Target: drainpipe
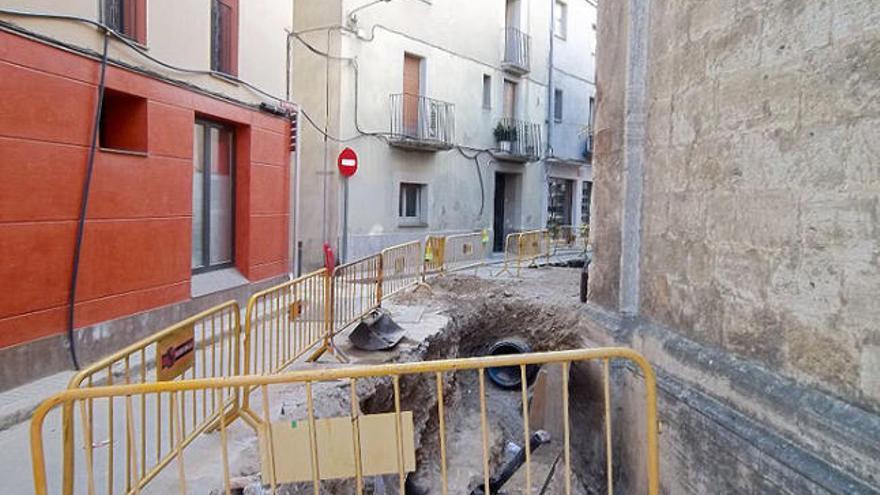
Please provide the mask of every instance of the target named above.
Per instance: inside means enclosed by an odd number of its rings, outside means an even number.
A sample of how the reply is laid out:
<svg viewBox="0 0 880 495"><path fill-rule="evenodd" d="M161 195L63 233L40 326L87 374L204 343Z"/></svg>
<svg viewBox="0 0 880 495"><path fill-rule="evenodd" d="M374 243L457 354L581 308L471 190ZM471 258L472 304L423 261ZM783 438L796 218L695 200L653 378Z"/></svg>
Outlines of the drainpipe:
<svg viewBox="0 0 880 495"><path fill-rule="evenodd" d="M548 0L550 4L549 45L547 96L547 140L545 156L543 161L544 173L544 190L542 196L544 199L541 215L542 221L542 227L547 226L547 212L549 204L549 165L546 158L553 156L552 137L553 139L555 97L554 72L555 26L555 8L556 0Z"/></svg>
<svg viewBox="0 0 880 495"><path fill-rule="evenodd" d="M551 5L550 14L549 39L548 79L547 89L548 87L547 130L547 140L546 153L548 157L553 155L552 140L554 123L555 93L554 80L553 76L554 72L554 56L555 34L555 8L556 0L549 0Z"/></svg>
<svg viewBox="0 0 880 495"><path fill-rule="evenodd" d="M294 278L299 277L302 271L301 220L301 139L303 118L301 112L301 107L297 103L295 107L296 117L296 138L294 143L293 170L293 200L292 205L293 209L292 216L293 220L292 249L290 272ZM286 37L287 49L286 57L287 61L286 72L286 99L289 103L292 99L293 85L292 35L288 33ZM292 1L291 6L291 31L295 30L296 13L295 8L296 2Z"/></svg>

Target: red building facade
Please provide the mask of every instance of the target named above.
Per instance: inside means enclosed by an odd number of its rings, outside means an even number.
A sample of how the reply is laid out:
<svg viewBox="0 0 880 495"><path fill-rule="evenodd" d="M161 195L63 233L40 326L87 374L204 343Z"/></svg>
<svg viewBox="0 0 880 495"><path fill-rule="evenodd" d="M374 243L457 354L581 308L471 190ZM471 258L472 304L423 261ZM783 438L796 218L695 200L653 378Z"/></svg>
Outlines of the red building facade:
<svg viewBox="0 0 880 495"><path fill-rule="evenodd" d="M149 320L162 323L193 307L192 282L196 268L193 231L204 212L193 196L205 149L221 150L219 140L204 147L196 141L198 124L206 122L226 131L228 156L206 164L216 175L208 182L224 187L228 219L208 205L207 222L222 230L218 250L218 267L233 268L251 284L287 275L290 184L289 120L248 106L111 64L107 69L103 119L95 159L81 254L74 327L79 328L100 326L100 332L125 332L124 328L145 327L110 339L117 347L141 333L159 331L142 322L107 326L106 322L164 308L170 310ZM0 362L0 374L20 366L18 373L27 373L28 361L63 358L71 275L75 239L98 92L100 61L12 33L0 30L0 246ZM93 334L83 339L93 344L104 338ZM96 345L92 352L99 356L107 346ZM6 387L19 380L3 376ZM221 294L212 299L230 299Z"/></svg>

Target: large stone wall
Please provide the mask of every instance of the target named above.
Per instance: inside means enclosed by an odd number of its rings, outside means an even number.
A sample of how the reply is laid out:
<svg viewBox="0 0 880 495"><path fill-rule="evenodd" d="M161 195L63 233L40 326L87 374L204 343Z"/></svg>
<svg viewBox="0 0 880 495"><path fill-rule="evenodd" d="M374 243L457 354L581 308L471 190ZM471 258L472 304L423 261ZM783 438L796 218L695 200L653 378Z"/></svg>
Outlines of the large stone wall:
<svg viewBox="0 0 880 495"><path fill-rule="evenodd" d="M598 103L590 299L594 320L605 327L605 337L640 350L656 366L663 431L661 438L661 481L664 493L880 493L880 303L880 151L880 5L874 0L620 0L599 3ZM630 418L622 417L619 428L626 451L620 464L639 463L644 455ZM624 404L638 405L637 393L621 387ZM638 62L646 45L647 70Z"/></svg>
<svg viewBox="0 0 880 495"><path fill-rule="evenodd" d="M880 75L880 9L874 0L709 0L705 1L651 0L649 13L646 148L641 230L640 314L696 341L741 355L792 377L871 408L880 407L880 305L875 302L880 290ZM620 132L605 128L624 121L622 70L627 37L612 26L624 25L623 2L604 2L600 18L599 109L600 136L596 170L596 264L592 292L595 303L615 308L620 246Z"/></svg>
<svg viewBox="0 0 880 495"><path fill-rule="evenodd" d="M620 273L620 224L622 208L622 180L624 132L624 90L626 77L627 33L625 21L628 1L600 2L597 47L597 73L596 78L598 110L596 115L593 176L594 180L591 234L593 241L593 261L590 271L589 300L610 308L616 308L619 295L618 284ZM603 21L612 18L615 22Z"/></svg>

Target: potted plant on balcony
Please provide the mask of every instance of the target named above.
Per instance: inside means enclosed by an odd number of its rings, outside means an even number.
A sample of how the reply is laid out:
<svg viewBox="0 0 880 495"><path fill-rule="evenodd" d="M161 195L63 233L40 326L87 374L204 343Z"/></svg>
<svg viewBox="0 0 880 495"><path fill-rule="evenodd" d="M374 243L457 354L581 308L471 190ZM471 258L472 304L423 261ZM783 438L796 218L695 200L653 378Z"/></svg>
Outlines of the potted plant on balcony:
<svg viewBox="0 0 880 495"><path fill-rule="evenodd" d="M510 125L506 125L502 122L499 122L493 132L495 138L500 150L506 152L510 152L512 147L512 142L516 141L517 135L516 128Z"/></svg>

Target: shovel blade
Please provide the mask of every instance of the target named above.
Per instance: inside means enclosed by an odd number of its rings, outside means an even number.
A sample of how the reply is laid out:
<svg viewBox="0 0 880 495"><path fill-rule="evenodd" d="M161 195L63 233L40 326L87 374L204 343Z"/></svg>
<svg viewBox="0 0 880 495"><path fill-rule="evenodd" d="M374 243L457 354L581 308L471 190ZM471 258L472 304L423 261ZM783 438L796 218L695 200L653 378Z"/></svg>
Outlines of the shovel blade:
<svg viewBox="0 0 880 495"><path fill-rule="evenodd" d="M349 339L356 348L369 351L386 350L395 347L403 338L405 331L402 327L393 321L387 313L383 312L379 312L362 320L352 332L349 336Z"/></svg>

